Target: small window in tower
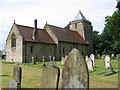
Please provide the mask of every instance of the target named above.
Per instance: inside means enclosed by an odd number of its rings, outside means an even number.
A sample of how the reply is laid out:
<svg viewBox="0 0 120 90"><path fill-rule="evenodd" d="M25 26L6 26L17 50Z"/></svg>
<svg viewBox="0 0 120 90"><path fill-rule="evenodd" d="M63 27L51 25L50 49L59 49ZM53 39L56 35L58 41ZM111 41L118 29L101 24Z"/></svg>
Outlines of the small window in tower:
<svg viewBox="0 0 120 90"><path fill-rule="evenodd" d="M77 29L77 23L75 23L75 29Z"/></svg>

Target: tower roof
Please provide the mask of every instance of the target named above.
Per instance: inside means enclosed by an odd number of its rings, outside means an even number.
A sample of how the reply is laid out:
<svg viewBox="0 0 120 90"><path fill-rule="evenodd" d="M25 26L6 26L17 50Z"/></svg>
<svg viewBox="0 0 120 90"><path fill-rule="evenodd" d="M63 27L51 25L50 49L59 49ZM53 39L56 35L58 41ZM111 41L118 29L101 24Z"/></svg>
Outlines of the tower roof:
<svg viewBox="0 0 120 90"><path fill-rule="evenodd" d="M76 16L74 20L86 20L86 19L82 13L81 12L80 10L79 12Z"/></svg>

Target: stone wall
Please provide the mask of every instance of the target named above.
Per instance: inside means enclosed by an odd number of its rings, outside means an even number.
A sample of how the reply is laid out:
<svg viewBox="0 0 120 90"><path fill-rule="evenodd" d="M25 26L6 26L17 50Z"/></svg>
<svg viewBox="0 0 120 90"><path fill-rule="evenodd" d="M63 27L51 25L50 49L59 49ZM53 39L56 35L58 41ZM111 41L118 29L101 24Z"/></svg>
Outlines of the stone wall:
<svg viewBox="0 0 120 90"><path fill-rule="evenodd" d="M54 45L50 44L34 43L30 42L25 42L26 44L25 43L26 47L26 48L25 52L26 50L25 56L26 56L24 61L27 62L31 62L32 60L32 55L35 59L35 61L42 61L43 55L45 58L45 60L49 60L49 56L53 56L51 57L55 56L54 53Z"/></svg>
<svg viewBox="0 0 120 90"><path fill-rule="evenodd" d="M16 62L22 63L22 57L23 59L22 55L22 52L23 48L22 50L23 45L22 42L23 44L23 39L20 34L15 25L14 23L9 34L6 41L6 60L7 62L11 62L12 59L15 63ZM16 37L16 47L11 47L11 42L13 33Z"/></svg>
<svg viewBox="0 0 120 90"><path fill-rule="evenodd" d="M60 44L59 44L61 48L60 49L60 56L63 57L64 57L69 54L70 51L74 48L78 49L83 55L84 56L88 54L87 50L88 52L87 48L88 46L87 45L77 44L64 42L60 42Z"/></svg>

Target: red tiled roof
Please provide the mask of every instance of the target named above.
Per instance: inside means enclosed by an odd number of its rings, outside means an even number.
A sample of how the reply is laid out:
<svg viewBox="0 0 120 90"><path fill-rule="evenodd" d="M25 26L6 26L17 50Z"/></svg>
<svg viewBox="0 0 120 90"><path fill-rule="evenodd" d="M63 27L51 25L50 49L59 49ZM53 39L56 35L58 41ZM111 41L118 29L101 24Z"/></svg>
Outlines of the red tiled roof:
<svg viewBox="0 0 120 90"><path fill-rule="evenodd" d="M48 25L50 29L54 32L57 37L59 41L69 42L74 43L86 44L90 44L82 38L81 35L78 34L78 32L71 30L69 30L62 28L50 25Z"/></svg>
<svg viewBox="0 0 120 90"><path fill-rule="evenodd" d="M25 41L36 42L47 43L51 44L55 44L55 43L52 39L47 32L48 31L46 31L42 29L38 29L38 33L39 37L38 40L33 40L32 37L33 32L34 28L32 27L25 26L16 24L17 27L23 37Z"/></svg>

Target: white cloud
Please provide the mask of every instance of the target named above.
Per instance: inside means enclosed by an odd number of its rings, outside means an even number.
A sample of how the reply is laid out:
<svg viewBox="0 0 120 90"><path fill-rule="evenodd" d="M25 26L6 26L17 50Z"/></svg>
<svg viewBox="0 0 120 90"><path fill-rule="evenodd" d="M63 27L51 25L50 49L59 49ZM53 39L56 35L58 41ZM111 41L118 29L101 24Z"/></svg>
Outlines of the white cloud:
<svg viewBox="0 0 120 90"><path fill-rule="evenodd" d="M80 10L81 10L85 17L91 21L93 25L94 29L101 31L103 30L104 24L104 20L105 16L110 15L112 15L113 11L115 11L116 2L113 0L92 0L2 0L0 3L0 12L1 10L0 19L0 35L4 38L6 39L8 33L11 27L14 20L16 20L16 23L24 25L32 26L34 25L33 21L35 20L33 19L38 19L38 27L43 28L43 27L47 20L48 24L50 24L62 27L66 26L69 22L70 21L74 20L74 18L78 12ZM0 41L1 39L4 43L5 41L6 40L2 40L0 36ZM0 45L1 46L1 42ZM0 48L1 50L1 47Z"/></svg>

